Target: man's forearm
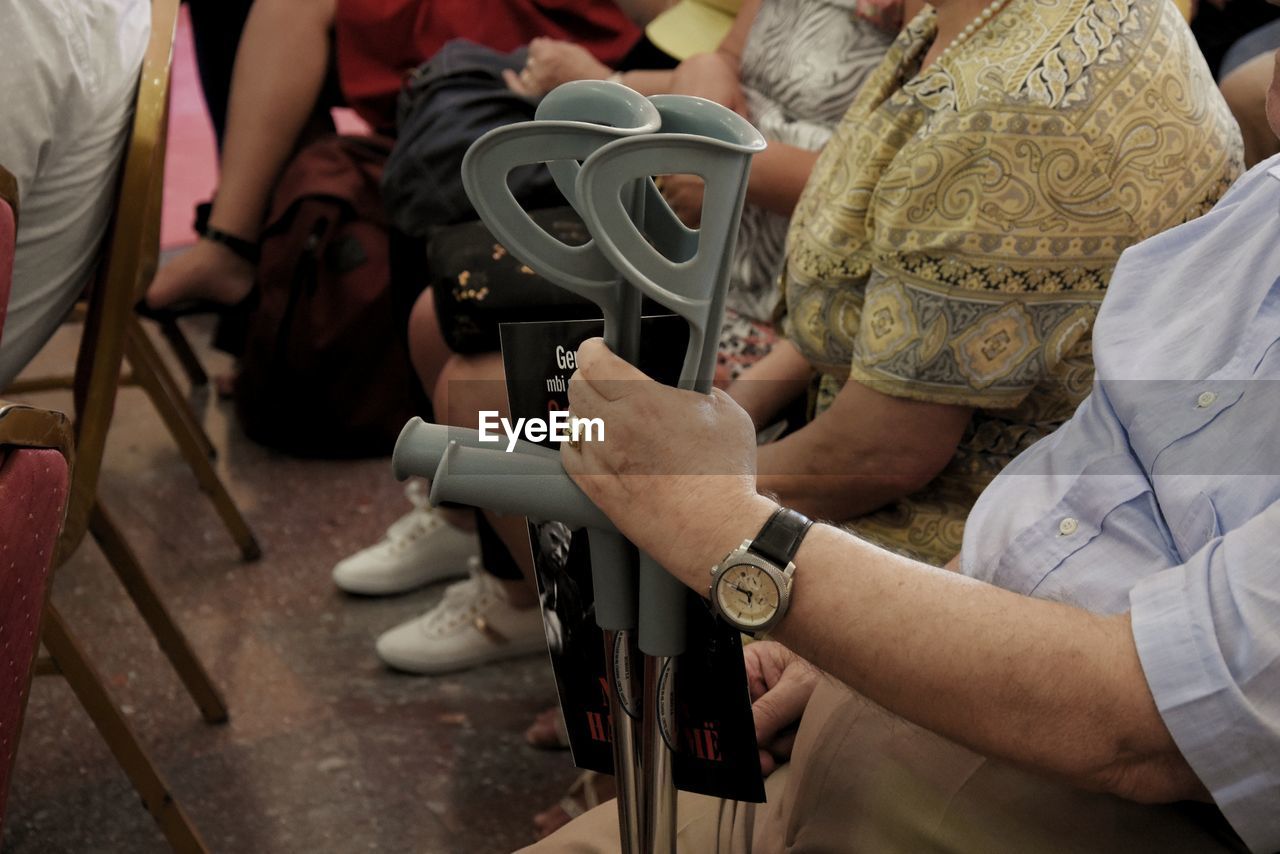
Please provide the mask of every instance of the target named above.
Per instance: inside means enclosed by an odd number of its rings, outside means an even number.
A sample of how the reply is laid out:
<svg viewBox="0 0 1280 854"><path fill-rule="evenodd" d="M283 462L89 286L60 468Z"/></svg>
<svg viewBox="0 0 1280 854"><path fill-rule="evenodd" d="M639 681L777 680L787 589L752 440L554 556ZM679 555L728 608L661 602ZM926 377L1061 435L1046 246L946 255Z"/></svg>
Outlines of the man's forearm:
<svg viewBox="0 0 1280 854"><path fill-rule="evenodd" d="M1101 616L1062 604L1022 596L875 548L834 527L815 525L796 552L792 607L772 632L793 651L892 712L987 755L1068 779L1074 784L1145 801L1168 801L1205 795L1165 727L1146 682L1127 615ZM778 505L759 493L753 425L745 412L721 392L703 395L658 385L592 338L578 349L578 370L569 389L570 404L578 417L610 420L610 441L562 447L564 469L630 540L698 594L708 596L709 570L737 545L756 536ZM851 382L846 404L889 436L905 432L923 416L934 422L950 420L944 434L956 437L970 413L961 407L929 404L906 405L882 394L860 392ZM654 430L653 424L682 424L680 431Z"/></svg>
<svg viewBox="0 0 1280 854"><path fill-rule="evenodd" d="M1147 688L1126 616L1098 616L1067 605L1029 598L880 550L832 527L815 525L799 551L790 611L771 635L797 653L888 710L984 754L1066 779L1076 785L1145 801L1167 801L1200 797L1205 793L1170 738ZM724 556L715 552L754 536L773 508L771 501L746 502L714 531L687 538L680 572L694 590L706 592L706 567Z"/></svg>

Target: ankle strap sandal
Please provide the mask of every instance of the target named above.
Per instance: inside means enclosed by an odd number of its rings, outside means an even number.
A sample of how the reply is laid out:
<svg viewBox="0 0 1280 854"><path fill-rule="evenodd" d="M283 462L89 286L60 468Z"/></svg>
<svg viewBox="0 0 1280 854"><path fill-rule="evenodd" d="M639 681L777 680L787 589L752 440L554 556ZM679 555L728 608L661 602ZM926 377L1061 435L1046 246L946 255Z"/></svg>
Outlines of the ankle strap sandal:
<svg viewBox="0 0 1280 854"><path fill-rule="evenodd" d="M196 206L196 215L193 227L197 234L203 239L223 245L236 255L251 264L256 265L261 258L261 248L259 243L233 234L211 226L208 221L211 210L211 203L206 202Z"/></svg>

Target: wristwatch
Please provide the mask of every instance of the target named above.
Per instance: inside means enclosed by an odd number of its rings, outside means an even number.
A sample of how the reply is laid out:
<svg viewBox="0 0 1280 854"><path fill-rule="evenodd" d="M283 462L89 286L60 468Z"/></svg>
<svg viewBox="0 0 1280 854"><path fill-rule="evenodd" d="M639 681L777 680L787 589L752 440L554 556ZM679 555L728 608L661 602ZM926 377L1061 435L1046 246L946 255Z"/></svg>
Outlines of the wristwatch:
<svg viewBox="0 0 1280 854"><path fill-rule="evenodd" d="M732 627L753 637L759 637L781 620L788 608L795 565L793 559L813 522L802 514L786 508L778 508L767 521L754 540L746 540L711 570L712 579L709 594L713 611Z"/></svg>

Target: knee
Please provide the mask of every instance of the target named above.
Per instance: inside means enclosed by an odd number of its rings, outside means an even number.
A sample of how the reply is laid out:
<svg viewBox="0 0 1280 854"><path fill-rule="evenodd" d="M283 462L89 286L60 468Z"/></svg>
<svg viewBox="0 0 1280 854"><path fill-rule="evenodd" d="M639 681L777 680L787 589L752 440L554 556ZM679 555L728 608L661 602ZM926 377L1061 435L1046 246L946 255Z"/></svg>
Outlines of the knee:
<svg viewBox="0 0 1280 854"><path fill-rule="evenodd" d="M476 356L464 356L456 355L449 359L441 372L432 396L434 409L452 426L475 428L478 424L481 411L497 412L504 416L508 414L505 383L501 360L499 354L485 354Z"/></svg>
<svg viewBox="0 0 1280 854"><path fill-rule="evenodd" d="M1260 66L1258 60L1263 58L1255 58L1229 74L1220 83L1221 92L1233 115L1242 123L1255 121L1264 106L1268 81L1265 76L1258 73Z"/></svg>
<svg viewBox="0 0 1280 854"><path fill-rule="evenodd" d="M451 354L444 340L439 325L432 293L429 288L421 293L411 309L408 324L408 339L411 359L424 389L431 394Z"/></svg>
<svg viewBox="0 0 1280 854"><path fill-rule="evenodd" d="M1220 84L1222 94L1240 127L1244 143L1247 165L1251 166L1280 150L1280 141L1270 126L1266 114L1267 94L1274 62L1272 54L1268 53L1250 60L1225 77Z"/></svg>

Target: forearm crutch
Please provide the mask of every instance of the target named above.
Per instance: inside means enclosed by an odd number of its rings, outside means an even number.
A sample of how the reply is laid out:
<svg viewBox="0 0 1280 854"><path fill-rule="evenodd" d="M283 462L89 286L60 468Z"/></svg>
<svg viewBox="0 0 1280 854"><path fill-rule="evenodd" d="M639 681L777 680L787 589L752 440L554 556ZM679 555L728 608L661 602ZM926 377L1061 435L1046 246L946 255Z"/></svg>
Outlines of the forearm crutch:
<svg viewBox="0 0 1280 854"><path fill-rule="evenodd" d="M619 140L603 147L584 162L576 182L579 209L601 252L638 290L685 319L689 326L689 341L680 378L680 387L710 393L730 269L752 158L766 143L756 128L732 112L712 102L685 96L656 96L651 99L662 117L662 133ZM645 655L644 679L643 760L645 819L640 841L646 854L674 854L677 815L672 761L676 743L674 682L676 657L685 650L685 590L679 581L646 556L641 556L639 601L639 647ZM650 204L646 209L647 240L624 205L623 189L638 179L673 173L698 175L704 182L702 221L695 232L664 216L665 205Z"/></svg>
<svg viewBox="0 0 1280 854"><path fill-rule="evenodd" d="M628 621L634 628L635 610L634 589L621 586L634 580L634 551L612 524L565 474L557 452L522 441L511 454L481 443L475 431L428 424L415 417L402 432L393 455L393 468L399 480L415 474L432 478L430 500L433 505L449 501L527 517L536 521L556 521L587 530L594 574L599 576L597 595L597 622L603 627ZM628 711L618 708L620 698L609 697L614 722L613 747L619 791L618 811L624 851L637 853L641 850L639 839L643 815L639 770L634 758L638 749ZM627 645L632 629L605 632L606 638ZM629 611L599 613L602 606ZM631 573L619 571L629 566Z"/></svg>
<svg viewBox="0 0 1280 854"><path fill-rule="evenodd" d="M680 385L709 391L729 263L751 154L763 148L763 139L740 118L707 101L672 96L652 99L662 116L665 145L646 147L654 167L616 184L600 200L595 225L581 200L587 168L603 137L614 139L605 148L652 133L652 120L626 90L595 82L563 86L545 99L538 115L542 128L526 125L493 132L464 167L464 179L478 211L511 252L545 277L598 303L605 315L606 338L616 351L633 358L638 334L639 294L620 282L612 267L625 270L629 281L687 319L691 333ZM684 593L678 582L649 560L640 572L641 613L637 616L633 552L569 480L549 450L523 442L514 456L483 448L473 432L427 425L415 419L397 442L396 474L433 476L432 501L452 500L588 528L597 596L597 622L610 635L606 652L610 680L620 828L624 851L669 851L674 849L675 814L671 759L675 734L671 692L674 656L683 650ZM506 188L505 177L513 166L549 160L554 178L598 238L619 226L609 220L620 211L626 223L606 266L592 242L580 248L561 245L526 218ZM649 175L687 172L701 175L708 186L701 230L684 229L654 189ZM627 638L638 621L641 647L647 652L644 760L638 763L631 717L621 703L629 693L619 660L630 648ZM676 266L671 289L656 284L670 269L647 281L620 263L643 213L645 231L662 251L656 258ZM641 257L638 270L652 260ZM679 282L692 275L694 284Z"/></svg>
<svg viewBox="0 0 1280 854"><path fill-rule="evenodd" d="M581 81L556 88L541 101L534 122L502 127L485 135L470 148L463 163L463 183L482 220L512 254L550 282L597 303L604 317L604 337L611 350L634 363L639 357L641 298L602 257L591 242L572 248L553 238L534 223L509 192L506 176L514 167L545 161L563 195L577 209L575 182L580 164L605 143L658 130L658 112L648 100L621 85L597 81ZM608 685L614 765L618 794L619 826L624 853L640 854L641 800L638 763L640 752L634 724L641 708L632 661L637 614L637 555L621 536L595 528L588 531L597 624L603 632L605 672ZM643 215L645 182L637 179L625 190L627 215L638 222Z"/></svg>

